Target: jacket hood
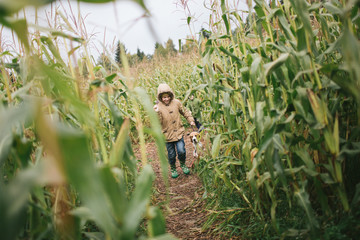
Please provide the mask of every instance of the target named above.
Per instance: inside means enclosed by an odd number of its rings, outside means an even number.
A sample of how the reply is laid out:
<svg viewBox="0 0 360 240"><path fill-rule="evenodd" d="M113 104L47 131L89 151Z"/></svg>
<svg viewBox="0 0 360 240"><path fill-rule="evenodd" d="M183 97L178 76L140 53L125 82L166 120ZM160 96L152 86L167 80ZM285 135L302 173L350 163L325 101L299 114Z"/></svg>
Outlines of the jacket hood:
<svg viewBox="0 0 360 240"><path fill-rule="evenodd" d="M160 84L159 83L157 95L159 101L162 102L161 97L162 94L166 93L170 95L171 100L175 99L174 98L174 94L172 90L168 84L164 83Z"/></svg>

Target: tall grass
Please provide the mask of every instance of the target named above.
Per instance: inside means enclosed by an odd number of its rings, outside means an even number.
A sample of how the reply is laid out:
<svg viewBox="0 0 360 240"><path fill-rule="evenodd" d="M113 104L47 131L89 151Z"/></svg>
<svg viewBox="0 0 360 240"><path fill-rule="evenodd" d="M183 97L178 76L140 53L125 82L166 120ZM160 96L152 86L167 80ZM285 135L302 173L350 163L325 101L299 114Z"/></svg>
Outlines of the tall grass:
<svg viewBox="0 0 360 240"><path fill-rule="evenodd" d="M274 0L269 4L264 1L248 1L248 19L242 19L239 11L230 7L229 1L223 0L212 5L212 14L211 36L202 40L202 63L197 70L206 83L202 102L209 108L207 127L212 143L209 156L202 158L198 166L198 170L204 182L209 200L210 217L205 227L217 224L216 230L229 231L229 235L237 234L246 238L284 238L288 237L338 239L354 238L360 231L356 226L359 222L359 175L351 169L359 168L359 128L360 86L358 69L360 52L358 15L359 11L358 1L298 1L286 0L281 4Z"/></svg>

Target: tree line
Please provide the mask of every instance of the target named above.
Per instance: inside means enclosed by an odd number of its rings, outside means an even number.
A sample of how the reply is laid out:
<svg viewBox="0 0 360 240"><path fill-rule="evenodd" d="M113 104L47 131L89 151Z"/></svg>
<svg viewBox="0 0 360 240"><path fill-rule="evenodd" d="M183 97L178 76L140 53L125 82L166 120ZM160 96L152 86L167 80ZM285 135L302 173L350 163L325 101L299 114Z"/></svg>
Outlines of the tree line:
<svg viewBox="0 0 360 240"><path fill-rule="evenodd" d="M115 52L113 56L109 56L104 53L100 55L97 61L98 65L102 65L105 69L110 70L112 65L110 57L112 57L119 66L123 66L123 56L125 56L130 66L133 66L144 61L151 61L155 59L166 58L170 56L174 56L180 53L186 53L190 52L194 50L196 45L194 41L189 38L185 40L185 42L183 45L181 39L179 39L179 49L176 49L175 45L172 39L170 38L163 44L156 42L154 48L154 54L145 54L141 49L137 48L137 52L134 54L129 53L125 45L120 41L118 41Z"/></svg>

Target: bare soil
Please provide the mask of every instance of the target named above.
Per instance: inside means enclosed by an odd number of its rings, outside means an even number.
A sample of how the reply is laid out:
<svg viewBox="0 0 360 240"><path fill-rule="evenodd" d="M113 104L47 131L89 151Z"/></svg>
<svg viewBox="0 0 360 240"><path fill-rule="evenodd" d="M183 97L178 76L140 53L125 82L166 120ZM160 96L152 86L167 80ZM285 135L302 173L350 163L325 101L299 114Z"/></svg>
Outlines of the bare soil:
<svg viewBox="0 0 360 240"><path fill-rule="evenodd" d="M220 238L210 234L210 230L204 231L202 229L202 224L206 221L207 215L205 208L205 201L203 197L204 191L201 181L194 171L190 168L190 175L185 175L180 168L178 159L176 163L179 175L176 179L171 178L170 171L168 176L169 182L169 195L170 201L166 208L166 189L161 174L161 169L156 146L154 142L146 144L147 152L147 156L156 174L154 204L161 205L166 219L167 232L172 234L180 239L218 239ZM186 164L189 168L193 158L193 147L186 133L184 137L187 157L186 160Z"/></svg>

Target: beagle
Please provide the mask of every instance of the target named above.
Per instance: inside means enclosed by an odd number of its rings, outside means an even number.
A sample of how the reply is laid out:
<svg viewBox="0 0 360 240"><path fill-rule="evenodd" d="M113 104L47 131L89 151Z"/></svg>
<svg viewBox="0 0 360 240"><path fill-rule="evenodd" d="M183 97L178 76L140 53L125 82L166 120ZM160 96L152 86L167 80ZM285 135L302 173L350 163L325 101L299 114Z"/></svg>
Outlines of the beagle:
<svg viewBox="0 0 360 240"><path fill-rule="evenodd" d="M200 136L198 132L194 131L190 133L190 139L193 145L194 150L193 151L193 156L196 158L200 157L198 155L198 146L201 147L202 147L202 145L200 141Z"/></svg>

